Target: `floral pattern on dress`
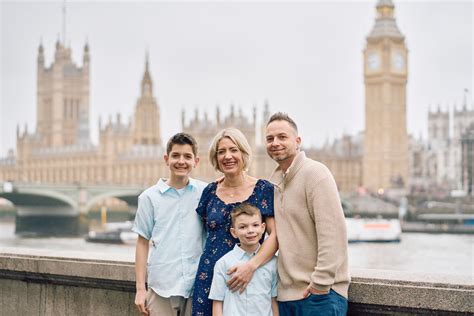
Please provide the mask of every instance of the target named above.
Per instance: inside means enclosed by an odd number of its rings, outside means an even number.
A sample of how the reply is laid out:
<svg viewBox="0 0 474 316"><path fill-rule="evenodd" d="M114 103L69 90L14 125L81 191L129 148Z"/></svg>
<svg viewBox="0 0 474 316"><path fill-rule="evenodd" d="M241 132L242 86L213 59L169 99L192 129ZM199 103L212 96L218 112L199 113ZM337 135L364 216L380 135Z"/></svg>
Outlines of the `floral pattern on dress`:
<svg viewBox="0 0 474 316"><path fill-rule="evenodd" d="M214 271L214 265L220 258L233 249L238 240L230 234L231 221L230 214L235 207L242 203L249 203L259 208L263 217L274 216L273 200L274 198L274 188L272 184L265 180L259 179L256 184L252 193L245 201L226 204L216 195L217 182L210 183L204 190L197 209L196 210L200 216L207 230L208 234L203 253L200 259L194 287L192 307L192 316L212 316L212 300L208 299ZM263 243L263 236L260 242Z"/></svg>

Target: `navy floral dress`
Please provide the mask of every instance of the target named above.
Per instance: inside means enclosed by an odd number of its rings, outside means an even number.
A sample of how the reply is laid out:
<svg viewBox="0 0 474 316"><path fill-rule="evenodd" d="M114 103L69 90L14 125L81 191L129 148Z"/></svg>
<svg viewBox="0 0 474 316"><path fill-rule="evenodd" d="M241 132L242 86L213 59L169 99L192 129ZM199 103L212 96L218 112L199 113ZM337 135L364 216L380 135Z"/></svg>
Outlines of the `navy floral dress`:
<svg viewBox="0 0 474 316"><path fill-rule="evenodd" d="M230 233L231 219L230 214L234 207L242 203L249 203L259 208L263 217L274 216L274 209L273 205L274 195L274 189L272 184L265 180L259 179L256 184L252 193L246 201L226 204L216 194L217 183L215 182L209 184L204 190L197 209L196 210L200 216L208 232L205 247L199 263L194 287L192 307L192 316L212 316L212 301L208 297L212 281L215 263L228 252L233 249L234 245L239 242Z"/></svg>

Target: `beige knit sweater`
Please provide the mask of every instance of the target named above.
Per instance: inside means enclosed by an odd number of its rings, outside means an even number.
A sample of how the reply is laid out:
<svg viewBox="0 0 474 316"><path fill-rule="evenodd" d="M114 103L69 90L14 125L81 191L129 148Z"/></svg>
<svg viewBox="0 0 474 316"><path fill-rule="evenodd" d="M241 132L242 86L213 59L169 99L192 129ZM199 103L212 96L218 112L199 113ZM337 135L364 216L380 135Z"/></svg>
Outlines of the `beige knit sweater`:
<svg viewBox="0 0 474 316"><path fill-rule="evenodd" d="M273 173L270 180L275 184L275 212L276 230L279 243L278 266L279 283L278 288L278 300L287 301L303 299L303 294L309 283L317 290L326 291L331 288L341 295L347 298L350 279L348 268L347 239L346 226L338 191L333 176L326 166L306 157L304 152L300 152L295 158L292 164L285 174L278 167Z"/></svg>

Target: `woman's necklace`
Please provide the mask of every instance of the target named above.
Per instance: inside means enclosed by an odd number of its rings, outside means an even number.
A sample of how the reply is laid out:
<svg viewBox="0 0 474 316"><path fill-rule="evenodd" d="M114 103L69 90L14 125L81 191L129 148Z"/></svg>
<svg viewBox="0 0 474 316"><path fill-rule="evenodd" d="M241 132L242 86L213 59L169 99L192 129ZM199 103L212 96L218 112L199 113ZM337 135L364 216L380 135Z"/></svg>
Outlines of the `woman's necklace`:
<svg viewBox="0 0 474 316"><path fill-rule="evenodd" d="M230 198L234 198L237 194L239 190L240 187L244 186L246 179L245 174L243 177L243 180L241 184L235 185L234 186L226 184L224 179L223 183L227 190L232 189L232 192L228 192L227 194Z"/></svg>
<svg viewBox="0 0 474 316"><path fill-rule="evenodd" d="M238 194L239 190L238 188L241 186L235 186L233 187L227 187L227 191L228 190L232 189L232 191L230 191L226 194L231 198L233 198Z"/></svg>

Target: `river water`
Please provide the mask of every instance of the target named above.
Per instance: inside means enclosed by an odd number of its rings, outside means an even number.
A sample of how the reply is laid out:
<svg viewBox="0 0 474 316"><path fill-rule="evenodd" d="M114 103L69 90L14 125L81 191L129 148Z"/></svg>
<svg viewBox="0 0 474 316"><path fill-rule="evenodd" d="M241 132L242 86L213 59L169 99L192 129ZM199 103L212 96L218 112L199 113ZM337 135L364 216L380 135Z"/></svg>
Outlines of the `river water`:
<svg viewBox="0 0 474 316"><path fill-rule="evenodd" d="M474 235L431 234L417 233L403 233L401 243L349 243L350 268L375 269L392 270L441 274L461 275L474 277ZM88 256L92 258L106 258L110 260L119 260L134 261L134 245L117 245L89 243L82 238L21 238L14 235L14 223L0 223L0 248L8 247L49 250L54 253L65 252L69 256L76 254L81 257Z"/></svg>

